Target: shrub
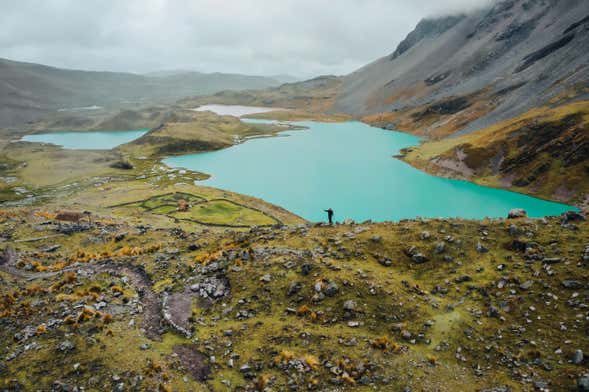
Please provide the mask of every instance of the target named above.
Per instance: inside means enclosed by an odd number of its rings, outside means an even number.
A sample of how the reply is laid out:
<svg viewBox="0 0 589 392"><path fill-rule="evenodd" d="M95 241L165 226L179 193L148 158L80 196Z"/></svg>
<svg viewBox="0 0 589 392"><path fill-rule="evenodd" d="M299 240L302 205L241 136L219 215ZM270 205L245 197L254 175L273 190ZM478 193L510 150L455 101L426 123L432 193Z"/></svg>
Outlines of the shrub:
<svg viewBox="0 0 589 392"><path fill-rule="evenodd" d="M293 352L285 350L282 350L274 359L274 363L277 364L285 364L289 361L295 358L295 354Z"/></svg>
<svg viewBox="0 0 589 392"><path fill-rule="evenodd" d="M36 331L36 335L40 335L46 332L47 330L47 328L45 324L40 324L42 325L37 326Z"/></svg>
<svg viewBox="0 0 589 392"><path fill-rule="evenodd" d="M160 384L159 387L159 392L172 392L173 390L171 386L167 384Z"/></svg>
<svg viewBox="0 0 589 392"><path fill-rule="evenodd" d="M102 321L104 324L108 324L112 322L113 320L113 316L109 313L104 313L102 316Z"/></svg>
<svg viewBox="0 0 589 392"><path fill-rule="evenodd" d="M341 376L341 380L348 384L353 385L357 384L356 383L355 379L352 377L346 372L344 372Z"/></svg>
<svg viewBox="0 0 589 392"><path fill-rule="evenodd" d="M311 309L306 305L302 305L297 309L297 313L299 316L303 316L308 314L311 313Z"/></svg>
<svg viewBox="0 0 589 392"><path fill-rule="evenodd" d="M69 283L71 283L70 284L75 282L77 277L76 273L69 271L71 272L66 272L64 275L64 282Z"/></svg>
<svg viewBox="0 0 589 392"><path fill-rule="evenodd" d="M303 357L304 362L308 365L307 366L313 370L317 370L319 368L320 364L319 359L312 355L308 354Z"/></svg>
<svg viewBox="0 0 589 392"><path fill-rule="evenodd" d="M116 286L116 285L111 287L111 291L113 294L117 293L122 294L124 293L124 291L120 286Z"/></svg>
<svg viewBox="0 0 589 392"><path fill-rule="evenodd" d="M271 376L269 375L263 374L259 376L258 377L255 382L255 386L256 390L261 391L265 389L271 379Z"/></svg>
<svg viewBox="0 0 589 392"><path fill-rule="evenodd" d="M134 169L134 166L130 163L129 162L124 160L120 160L111 164L110 167L113 168L123 170L130 170Z"/></svg>

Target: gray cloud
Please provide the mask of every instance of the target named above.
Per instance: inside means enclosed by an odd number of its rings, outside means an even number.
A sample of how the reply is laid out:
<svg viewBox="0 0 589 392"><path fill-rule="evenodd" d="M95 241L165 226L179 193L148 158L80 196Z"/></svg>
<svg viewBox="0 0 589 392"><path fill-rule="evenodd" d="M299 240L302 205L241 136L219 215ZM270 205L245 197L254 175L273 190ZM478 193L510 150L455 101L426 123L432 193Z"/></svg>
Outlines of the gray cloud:
<svg viewBox="0 0 589 392"><path fill-rule="evenodd" d="M395 45L424 17L468 11L490 4L492 0L209 0L21 0L5 2L0 18L0 57L41 63L70 68L142 72L165 69L184 69L255 74L289 74L304 76L332 73L344 74L394 50Z"/></svg>

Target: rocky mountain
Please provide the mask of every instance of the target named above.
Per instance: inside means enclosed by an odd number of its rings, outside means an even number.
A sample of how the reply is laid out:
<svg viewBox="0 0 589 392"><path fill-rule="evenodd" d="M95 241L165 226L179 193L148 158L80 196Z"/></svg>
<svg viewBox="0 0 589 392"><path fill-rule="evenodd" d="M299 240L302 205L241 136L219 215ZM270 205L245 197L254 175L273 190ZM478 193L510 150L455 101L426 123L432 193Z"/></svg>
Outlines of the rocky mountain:
<svg viewBox="0 0 589 392"><path fill-rule="evenodd" d="M462 178L493 186L506 187L544 197L574 202L581 206L589 204L589 84L589 2L580 0L504 0L496 3L493 7L470 14L422 20L392 53L344 77L331 111L350 113L368 123L385 128L411 132L439 142L428 142L410 152L406 158L408 162L435 174Z"/></svg>
<svg viewBox="0 0 589 392"><path fill-rule="evenodd" d="M58 110L83 110L88 107L101 106L117 106L129 104L170 103L187 96L215 93L222 90L256 89L281 85L282 80L270 77L217 73L182 72L160 73L145 75L109 72L96 72L62 69L36 64L0 59L0 126L15 126Z"/></svg>
<svg viewBox="0 0 589 392"><path fill-rule="evenodd" d="M349 112L375 123L413 122L420 127L412 131L434 138L440 138L457 132L464 134L516 116L566 94L575 93L576 98L589 97L587 89L589 55L586 50L589 44L589 2L581 0L509 0L499 2L492 8L470 14L422 20L393 53L370 64L345 77L341 92L332 109L338 111ZM462 120L450 125L444 121L448 115L459 115Z"/></svg>

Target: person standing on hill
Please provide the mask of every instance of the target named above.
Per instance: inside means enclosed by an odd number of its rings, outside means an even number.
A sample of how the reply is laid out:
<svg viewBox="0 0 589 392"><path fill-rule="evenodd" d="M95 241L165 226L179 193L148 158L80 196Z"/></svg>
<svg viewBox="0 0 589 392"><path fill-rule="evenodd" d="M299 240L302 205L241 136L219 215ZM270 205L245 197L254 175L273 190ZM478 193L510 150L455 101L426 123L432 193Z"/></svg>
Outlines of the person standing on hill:
<svg viewBox="0 0 589 392"><path fill-rule="evenodd" d="M326 210L323 211L327 212L328 216L329 224L332 225L333 223L333 219L334 211L330 208Z"/></svg>

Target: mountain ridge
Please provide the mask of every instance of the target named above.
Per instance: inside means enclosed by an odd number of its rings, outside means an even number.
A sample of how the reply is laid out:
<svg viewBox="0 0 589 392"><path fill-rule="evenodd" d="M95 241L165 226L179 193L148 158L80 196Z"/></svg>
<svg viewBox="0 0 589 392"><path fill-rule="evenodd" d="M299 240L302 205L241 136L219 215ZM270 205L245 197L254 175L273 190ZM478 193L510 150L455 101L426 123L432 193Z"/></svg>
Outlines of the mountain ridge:
<svg viewBox="0 0 589 392"><path fill-rule="evenodd" d="M14 126L38 119L59 109L97 105L102 106L138 105L154 103L172 103L179 99L192 95L211 94L223 90L264 88L281 85L282 81L270 77L235 74L190 72L176 73L160 76L153 76L120 72L72 70L37 64L0 59L0 126Z"/></svg>
<svg viewBox="0 0 589 392"><path fill-rule="evenodd" d="M587 35L573 30L585 28L583 23L573 26L589 14L589 3L574 0L558 1L509 1L498 2L494 7L462 16L444 17L420 22L395 51L344 77L342 91L334 105L334 110L348 112L361 117L378 113L405 110L453 96L463 96L494 86L494 91L503 91L500 108L486 116L480 116L462 131L468 132L520 114L554 96L564 89L571 88L577 83L586 82L587 54L582 50L587 44ZM559 49L558 56L548 54L536 60L533 54L544 49L550 51L550 45L558 42L565 31L573 37L559 48L555 45L553 52ZM533 61L524 68L526 54ZM559 81L559 87L550 85ZM534 63L534 69L526 69ZM425 129L422 134L430 136ZM424 24L429 26L424 33ZM558 80L566 76L566 80Z"/></svg>

